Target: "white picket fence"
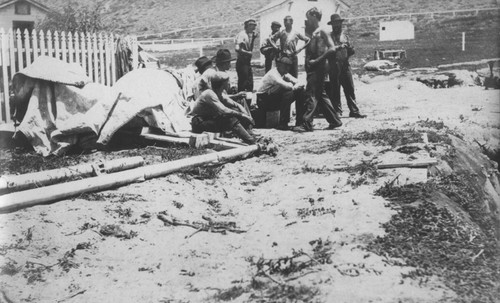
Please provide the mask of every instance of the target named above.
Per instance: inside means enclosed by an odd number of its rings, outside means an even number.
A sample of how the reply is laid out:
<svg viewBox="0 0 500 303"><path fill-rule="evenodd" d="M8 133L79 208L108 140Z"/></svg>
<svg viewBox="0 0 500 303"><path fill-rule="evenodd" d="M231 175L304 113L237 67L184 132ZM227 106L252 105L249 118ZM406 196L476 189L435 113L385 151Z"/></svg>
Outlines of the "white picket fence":
<svg viewBox="0 0 500 303"><path fill-rule="evenodd" d="M0 27L0 95L0 122L10 122L9 93L9 86L13 76L17 72L28 66L39 56L51 56L67 62L79 64L86 70L87 74L94 82L110 86L116 81L115 38L113 34L94 34L55 32L31 31L26 30L22 33L18 28L15 32L11 29L6 31Z"/></svg>

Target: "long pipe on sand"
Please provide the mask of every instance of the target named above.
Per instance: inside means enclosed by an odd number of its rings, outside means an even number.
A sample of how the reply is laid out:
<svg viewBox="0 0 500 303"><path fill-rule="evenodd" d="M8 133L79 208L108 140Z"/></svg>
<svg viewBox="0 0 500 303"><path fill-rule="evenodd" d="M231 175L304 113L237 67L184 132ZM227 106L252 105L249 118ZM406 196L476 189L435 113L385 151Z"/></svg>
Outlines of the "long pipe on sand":
<svg viewBox="0 0 500 303"><path fill-rule="evenodd" d="M45 204L70 197L79 195L83 193L98 191L121 186L134 182L138 182L153 178L162 176L185 169L211 163L223 163L238 158L244 158L260 150L260 145L250 145L219 152L158 164L145 166L125 171L65 183L53 185L41 188L23 191L0 196L0 213L10 212L37 205Z"/></svg>
<svg viewBox="0 0 500 303"><path fill-rule="evenodd" d="M74 177L89 177L98 175L102 173L112 173L138 167L144 165L144 159L139 156L103 161L99 161L94 163L90 163L71 166L63 168L49 170L19 175L4 175L0 177L0 192L11 191L16 191L59 183Z"/></svg>

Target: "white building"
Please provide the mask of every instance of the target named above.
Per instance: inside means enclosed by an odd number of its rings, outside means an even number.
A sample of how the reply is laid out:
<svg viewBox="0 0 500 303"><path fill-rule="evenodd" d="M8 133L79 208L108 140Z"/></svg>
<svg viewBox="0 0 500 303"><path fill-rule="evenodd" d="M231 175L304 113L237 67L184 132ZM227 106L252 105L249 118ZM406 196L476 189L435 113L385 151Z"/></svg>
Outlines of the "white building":
<svg viewBox="0 0 500 303"><path fill-rule="evenodd" d="M414 25L409 21L387 21L383 22L380 22L380 41L386 41L405 40L414 39L415 35L414 32Z"/></svg>
<svg viewBox="0 0 500 303"><path fill-rule="evenodd" d="M259 21L260 31L259 33L261 41L267 38L271 32L271 21L279 21L282 25L282 29L284 29L283 21L284 17L289 15L293 18L294 22L293 28L299 32L304 33L305 25L304 23L306 19L305 14L311 7L317 7L323 14L320 26L327 26L327 22L329 21L331 14L337 13L344 17L351 6L340 0L276 0L266 6L255 12L252 16L257 17L261 20ZM298 55L299 64L304 64L304 50ZM264 63L264 56L261 56L261 62Z"/></svg>
<svg viewBox="0 0 500 303"><path fill-rule="evenodd" d="M32 30L37 22L43 20L50 9L44 5L32 0L9 0L7 1L0 2L0 27L7 31L11 28L15 29L19 28L22 32L25 29Z"/></svg>

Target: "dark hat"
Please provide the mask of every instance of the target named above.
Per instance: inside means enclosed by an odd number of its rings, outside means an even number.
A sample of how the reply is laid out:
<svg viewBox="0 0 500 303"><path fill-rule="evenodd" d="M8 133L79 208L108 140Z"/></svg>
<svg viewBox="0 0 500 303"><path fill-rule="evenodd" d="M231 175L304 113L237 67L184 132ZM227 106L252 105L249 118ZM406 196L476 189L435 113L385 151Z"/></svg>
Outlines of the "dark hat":
<svg viewBox="0 0 500 303"><path fill-rule="evenodd" d="M331 25L332 23L341 22L342 22L346 19L342 19L339 14L332 14L330 18L330 21L326 24Z"/></svg>
<svg viewBox="0 0 500 303"><path fill-rule="evenodd" d="M292 65L293 63L291 59L285 56L282 57L277 60L279 61L277 62L288 65Z"/></svg>
<svg viewBox="0 0 500 303"><path fill-rule="evenodd" d="M221 63L225 62L237 60L236 59L231 57L231 52L227 49L219 49L216 54L216 56L212 58L212 61L214 61L217 63Z"/></svg>
<svg viewBox="0 0 500 303"><path fill-rule="evenodd" d="M229 75L225 72L217 71L217 72L213 74L210 78L210 82L213 84L216 84L224 82L229 80Z"/></svg>
<svg viewBox="0 0 500 303"><path fill-rule="evenodd" d="M257 25L256 20L252 18L250 18L246 20L245 19L244 24L245 26L252 25Z"/></svg>
<svg viewBox="0 0 500 303"><path fill-rule="evenodd" d="M279 22L275 21L274 20L271 24L271 26L276 26L281 27L281 24Z"/></svg>
<svg viewBox="0 0 500 303"><path fill-rule="evenodd" d="M322 14L321 9L320 11L317 7L313 7L306 12L306 16L309 15L315 16L318 20L321 20L322 16Z"/></svg>
<svg viewBox="0 0 500 303"><path fill-rule="evenodd" d="M202 56L195 61L194 65L196 66L197 70L199 70L212 63L212 61L205 56Z"/></svg>

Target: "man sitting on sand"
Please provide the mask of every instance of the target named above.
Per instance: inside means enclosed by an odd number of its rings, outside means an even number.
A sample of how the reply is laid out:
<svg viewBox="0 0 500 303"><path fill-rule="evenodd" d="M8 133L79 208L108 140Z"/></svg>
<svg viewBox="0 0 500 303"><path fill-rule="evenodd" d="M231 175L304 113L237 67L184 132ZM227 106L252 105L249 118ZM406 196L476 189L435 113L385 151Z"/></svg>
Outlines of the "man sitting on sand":
<svg viewBox="0 0 500 303"><path fill-rule="evenodd" d="M305 99L304 90L304 85L300 85L295 77L289 74L289 72L293 65L292 59L285 57L280 57L277 62L277 66L266 73L262 79L262 84L258 91L258 95L257 104L259 108L265 111L280 110L280 117L278 125L276 128L282 130L288 130L289 128L288 124L290 120L290 107L291 103L296 102L297 119L297 125L301 125L302 121L300 120L303 115L302 105Z"/></svg>
<svg viewBox="0 0 500 303"><path fill-rule="evenodd" d="M231 131L244 142L248 144L254 144L256 140L248 126L255 124L253 120L250 116L245 114L240 111L226 107L220 100L224 100L223 93L229 86L229 76L224 72L217 72L210 78L211 89L207 89L203 91L194 104L190 114L193 117L191 123L193 133L214 132L220 132Z"/></svg>

